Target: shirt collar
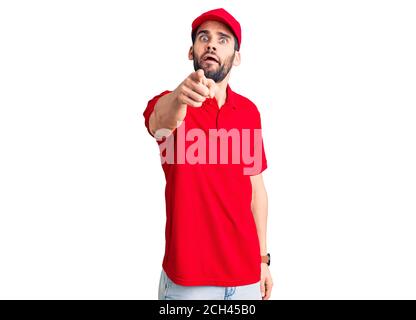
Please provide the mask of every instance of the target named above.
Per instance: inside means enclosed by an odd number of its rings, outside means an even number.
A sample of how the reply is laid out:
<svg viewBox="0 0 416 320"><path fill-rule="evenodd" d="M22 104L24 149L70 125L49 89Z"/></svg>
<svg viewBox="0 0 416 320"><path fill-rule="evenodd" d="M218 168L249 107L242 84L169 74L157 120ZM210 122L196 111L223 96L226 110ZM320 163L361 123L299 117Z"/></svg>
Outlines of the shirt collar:
<svg viewBox="0 0 416 320"><path fill-rule="evenodd" d="M235 96L234 98L235 93L232 90L229 84L227 82L226 93L227 95L226 99L226 103L228 103L234 109L238 108L237 107L237 104L235 102Z"/></svg>
<svg viewBox="0 0 416 320"><path fill-rule="evenodd" d="M228 83L227 82L226 93L226 99L224 104L221 108L225 105L227 105L232 108L234 110L238 109L237 108L237 104L235 101L235 94L232 90ZM215 97L211 98L207 98L205 102L203 104L207 103L208 104L210 105L217 102Z"/></svg>

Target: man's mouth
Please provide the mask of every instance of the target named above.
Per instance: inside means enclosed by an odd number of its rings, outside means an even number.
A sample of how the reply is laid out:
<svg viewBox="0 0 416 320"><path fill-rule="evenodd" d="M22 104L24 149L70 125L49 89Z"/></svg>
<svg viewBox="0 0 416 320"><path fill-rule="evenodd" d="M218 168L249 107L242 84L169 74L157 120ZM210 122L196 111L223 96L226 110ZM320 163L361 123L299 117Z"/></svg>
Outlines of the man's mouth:
<svg viewBox="0 0 416 320"><path fill-rule="evenodd" d="M216 63L218 64L219 62L217 57L213 55L209 54L208 54L206 55L202 58L203 63L204 62L209 63Z"/></svg>

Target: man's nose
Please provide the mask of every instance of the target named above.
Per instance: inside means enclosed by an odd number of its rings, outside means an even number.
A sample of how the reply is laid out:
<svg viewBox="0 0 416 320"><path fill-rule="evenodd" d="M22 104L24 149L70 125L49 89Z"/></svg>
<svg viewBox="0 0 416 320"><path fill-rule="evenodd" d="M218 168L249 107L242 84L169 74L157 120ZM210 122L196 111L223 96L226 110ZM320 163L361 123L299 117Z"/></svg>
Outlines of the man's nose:
<svg viewBox="0 0 416 320"><path fill-rule="evenodd" d="M207 51L216 51L216 47L214 46L212 42L210 42L207 47Z"/></svg>

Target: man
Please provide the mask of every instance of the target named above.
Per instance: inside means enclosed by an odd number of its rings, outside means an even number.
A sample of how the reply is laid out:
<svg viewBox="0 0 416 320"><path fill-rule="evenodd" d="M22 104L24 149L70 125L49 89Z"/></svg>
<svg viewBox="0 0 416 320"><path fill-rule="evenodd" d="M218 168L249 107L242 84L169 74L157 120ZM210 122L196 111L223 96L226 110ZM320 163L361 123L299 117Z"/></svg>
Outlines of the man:
<svg viewBox="0 0 416 320"><path fill-rule="evenodd" d="M257 107L248 99L232 91L228 83L232 67L240 65L241 27L237 20L221 7L204 13L193 21L191 35L193 43L189 51L188 58L193 61L195 70L173 91L165 91L150 100L144 113L145 124L150 134L157 139L166 180L165 198L167 219L165 232L166 244L159 286L159 299L205 299L209 300L232 299L270 299L272 280L269 269L270 259L266 244L267 206L267 195L261 174L267 167L263 143L261 136L261 120Z"/></svg>

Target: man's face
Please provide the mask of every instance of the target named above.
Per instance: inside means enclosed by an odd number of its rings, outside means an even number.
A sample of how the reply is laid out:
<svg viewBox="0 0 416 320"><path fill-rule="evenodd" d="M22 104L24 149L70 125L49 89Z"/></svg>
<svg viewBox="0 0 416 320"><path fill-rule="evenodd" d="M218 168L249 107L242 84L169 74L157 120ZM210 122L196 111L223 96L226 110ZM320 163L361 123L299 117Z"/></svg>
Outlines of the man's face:
<svg viewBox="0 0 416 320"><path fill-rule="evenodd" d="M206 77L212 79L217 83L222 81L229 73L233 65L238 65L240 60L239 52L234 50L235 40L233 35L228 26L220 22L214 21L206 21L197 29L195 41L189 52L189 59L193 61L195 71L199 69L203 69Z"/></svg>

